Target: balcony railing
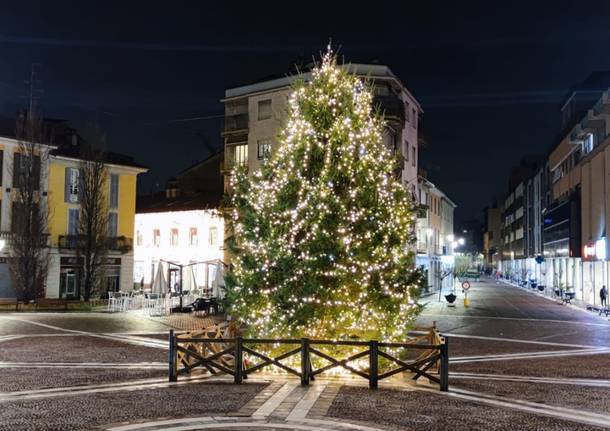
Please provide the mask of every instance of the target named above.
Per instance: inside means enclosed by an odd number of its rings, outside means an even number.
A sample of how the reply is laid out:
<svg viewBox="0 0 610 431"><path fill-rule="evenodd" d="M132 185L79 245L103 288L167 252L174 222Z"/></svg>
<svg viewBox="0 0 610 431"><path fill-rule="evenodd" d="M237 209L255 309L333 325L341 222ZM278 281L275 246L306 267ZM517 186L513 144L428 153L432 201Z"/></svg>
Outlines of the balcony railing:
<svg viewBox="0 0 610 431"><path fill-rule="evenodd" d="M395 120L403 124L405 120L405 106L402 100L395 96L376 96L374 99L374 106L378 107L387 120Z"/></svg>
<svg viewBox="0 0 610 431"><path fill-rule="evenodd" d="M224 125L223 129L224 133L229 133L247 130L248 126L249 118L247 113L241 114L226 116L224 120Z"/></svg>
<svg viewBox="0 0 610 431"><path fill-rule="evenodd" d="M117 237L110 237L105 239L108 250L114 251L118 251L122 253L127 253L133 249L133 240L124 236L119 236ZM85 241L86 237L83 235L58 235L58 247L64 249L69 249L74 250L78 248L81 243Z"/></svg>
<svg viewBox="0 0 610 431"><path fill-rule="evenodd" d="M4 241L5 248L13 245L15 238L15 234L10 231L2 231L0 234L0 240ZM48 245L49 234L44 234L40 236L40 247L47 247ZM24 238L22 242L31 242L29 238Z"/></svg>

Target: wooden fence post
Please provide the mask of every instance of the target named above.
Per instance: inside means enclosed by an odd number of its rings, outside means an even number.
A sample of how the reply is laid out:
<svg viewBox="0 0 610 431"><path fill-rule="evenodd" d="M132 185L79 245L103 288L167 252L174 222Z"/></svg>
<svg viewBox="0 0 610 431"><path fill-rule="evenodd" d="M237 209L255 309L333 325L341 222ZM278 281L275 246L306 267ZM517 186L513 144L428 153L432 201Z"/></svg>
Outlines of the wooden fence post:
<svg viewBox="0 0 610 431"><path fill-rule="evenodd" d="M309 384L310 378L310 372L311 368L310 364L309 341L310 340L306 338L302 338L301 341L301 385L305 386Z"/></svg>
<svg viewBox="0 0 610 431"><path fill-rule="evenodd" d="M243 341L242 337L236 337L235 340L234 366L234 383L238 384L242 383L243 377Z"/></svg>
<svg viewBox="0 0 610 431"><path fill-rule="evenodd" d="M440 391L446 392L448 391L449 381L448 375L449 371L448 369L449 365L449 350L448 352L449 337L445 336L444 341L440 346Z"/></svg>
<svg viewBox="0 0 610 431"><path fill-rule="evenodd" d="M169 372L169 382L177 382L177 346L176 337L172 328L169 334L169 350L168 354Z"/></svg>
<svg viewBox="0 0 610 431"><path fill-rule="evenodd" d="M376 389L378 386L378 340L370 340L369 343L369 389Z"/></svg>

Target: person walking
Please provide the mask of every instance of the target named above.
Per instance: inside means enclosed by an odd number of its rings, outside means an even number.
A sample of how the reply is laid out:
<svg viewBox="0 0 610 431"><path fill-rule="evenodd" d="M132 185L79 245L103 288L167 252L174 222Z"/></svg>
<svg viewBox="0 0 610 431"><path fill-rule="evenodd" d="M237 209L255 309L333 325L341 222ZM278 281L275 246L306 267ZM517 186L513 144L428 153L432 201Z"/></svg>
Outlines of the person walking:
<svg viewBox="0 0 610 431"><path fill-rule="evenodd" d="M600 316L604 310L608 308L608 304L607 300L608 296L608 291L605 285L603 285L599 293L601 301L601 305L600 314L599 312Z"/></svg>

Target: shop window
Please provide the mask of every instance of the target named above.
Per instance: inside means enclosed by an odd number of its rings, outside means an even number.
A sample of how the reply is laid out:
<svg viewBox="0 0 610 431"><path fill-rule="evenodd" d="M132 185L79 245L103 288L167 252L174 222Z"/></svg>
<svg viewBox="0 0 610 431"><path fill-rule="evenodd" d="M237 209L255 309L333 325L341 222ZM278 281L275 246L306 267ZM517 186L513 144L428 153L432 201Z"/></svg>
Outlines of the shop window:
<svg viewBox="0 0 610 431"><path fill-rule="evenodd" d="M153 244L155 247L159 247L160 245L160 230L158 229L154 229L153 232Z"/></svg>

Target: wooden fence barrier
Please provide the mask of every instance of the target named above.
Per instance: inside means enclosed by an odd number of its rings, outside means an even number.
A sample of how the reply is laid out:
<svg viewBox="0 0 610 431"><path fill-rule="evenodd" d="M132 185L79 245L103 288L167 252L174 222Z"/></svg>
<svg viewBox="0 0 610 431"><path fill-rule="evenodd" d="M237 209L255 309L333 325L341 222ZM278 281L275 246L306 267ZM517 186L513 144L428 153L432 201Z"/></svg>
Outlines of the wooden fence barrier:
<svg viewBox="0 0 610 431"><path fill-rule="evenodd" d="M214 331L215 338L208 338L205 333L194 333L176 334L171 329L169 341L169 380L173 382L181 375L190 373L194 368L203 367L212 374L224 373L234 376L234 383L240 383L250 374L272 365L300 378L302 384L306 385L317 376L335 368L340 368L368 380L370 388L377 388L379 381L405 371L413 373L413 381L423 377L438 384L441 391L448 391L448 338L440 335L435 328L431 328L428 334L410 343L388 343L375 340L365 341L335 341L304 338L300 339L251 339L239 337L223 338L222 333ZM346 346L358 348L360 351L340 359L322 351L322 346ZM288 350L276 356L254 349L256 345L270 346L285 345ZM419 355L413 360L400 359L392 350L418 351ZM368 367L360 370L351 364L355 361L368 357ZM323 358L328 364L315 369L312 357ZM292 357L298 357L299 368L281 362ZM380 357L390 368L380 373L379 366ZM245 360L244 354L257 359L257 364Z"/></svg>

